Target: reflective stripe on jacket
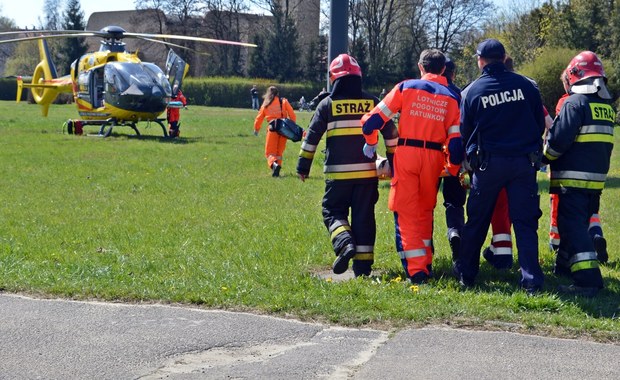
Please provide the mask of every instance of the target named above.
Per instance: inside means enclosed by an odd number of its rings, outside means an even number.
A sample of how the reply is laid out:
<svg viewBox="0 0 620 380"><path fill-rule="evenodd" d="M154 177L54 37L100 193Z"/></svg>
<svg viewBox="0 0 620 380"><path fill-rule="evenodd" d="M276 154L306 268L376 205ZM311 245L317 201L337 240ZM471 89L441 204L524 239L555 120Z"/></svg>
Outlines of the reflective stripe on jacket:
<svg viewBox="0 0 620 380"><path fill-rule="evenodd" d="M563 188L572 188L591 191L602 191L610 165L610 159L613 146L614 125L616 113L609 100L602 99L595 94L571 94L564 102L558 115L554 121L544 148L545 158L549 160L551 170L550 193L558 193Z"/></svg>
<svg viewBox="0 0 620 380"><path fill-rule="evenodd" d="M377 181L376 163L374 159L366 157L362 150L365 141L362 134L360 118L377 104L378 99L372 95L362 91L362 97L357 99L343 98L334 99L330 96L320 102L310 123L306 137L302 143L297 168L298 173L308 175L322 136L326 134L324 172L327 180L344 180ZM388 157L390 161L396 147L399 133L391 120L382 131Z"/></svg>

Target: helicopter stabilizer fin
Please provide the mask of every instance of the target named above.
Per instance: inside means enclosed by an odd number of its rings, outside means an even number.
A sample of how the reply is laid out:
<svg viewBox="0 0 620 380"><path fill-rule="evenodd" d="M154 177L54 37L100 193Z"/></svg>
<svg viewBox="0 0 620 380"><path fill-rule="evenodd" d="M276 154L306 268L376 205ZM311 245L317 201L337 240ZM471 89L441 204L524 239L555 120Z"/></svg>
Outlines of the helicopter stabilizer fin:
<svg viewBox="0 0 620 380"><path fill-rule="evenodd" d="M18 76L17 79L17 87L16 102L19 103L21 99L22 95L23 85L23 80L21 76Z"/></svg>

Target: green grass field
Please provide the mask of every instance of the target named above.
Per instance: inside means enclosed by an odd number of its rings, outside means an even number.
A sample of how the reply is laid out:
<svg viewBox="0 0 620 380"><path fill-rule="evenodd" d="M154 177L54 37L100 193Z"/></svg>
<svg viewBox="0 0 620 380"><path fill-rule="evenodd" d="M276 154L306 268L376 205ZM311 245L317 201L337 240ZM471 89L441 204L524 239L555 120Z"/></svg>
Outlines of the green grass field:
<svg viewBox="0 0 620 380"><path fill-rule="evenodd" d="M620 342L620 235L620 165L616 149L607 188L603 195L601 211L611 262L602 268L607 287L595 300L559 295L553 289L568 281L552 275L553 256L547 247L548 218L547 179L540 174L543 217L540 221L539 238L541 260L546 276L546 292L531 298L518 288L519 270L499 273L483 262L476 289L462 292L453 277L440 194L436 211L434 281L413 289L406 281L394 245L392 214L387 210L388 182L380 182L381 197L376 209L378 228L374 277L334 283L316 275L330 270L334 256L320 215L323 192L322 157L316 156L310 179L303 184L294 173L300 143L288 142L281 178L272 178L263 156L265 125L259 137L252 136L254 110L194 107L181 111L181 139L164 140L159 125L140 125L143 138L136 138L128 127L117 127L109 139L63 134L62 123L78 115L73 105L53 105L47 118L40 117L39 106L0 101L1 206L0 211L0 291L30 295L113 301L180 303L215 308L252 311L312 321L390 329L431 324L507 330L546 335ZM299 113L299 125L307 126L311 113ZM96 133L97 127L86 127L87 132Z"/></svg>

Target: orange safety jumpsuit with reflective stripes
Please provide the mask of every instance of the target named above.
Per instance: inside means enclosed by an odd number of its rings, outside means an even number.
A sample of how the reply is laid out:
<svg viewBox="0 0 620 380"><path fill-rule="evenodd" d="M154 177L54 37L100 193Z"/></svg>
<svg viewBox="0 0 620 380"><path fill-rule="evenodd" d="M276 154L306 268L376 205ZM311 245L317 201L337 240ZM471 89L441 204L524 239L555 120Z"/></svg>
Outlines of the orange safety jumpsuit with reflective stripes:
<svg viewBox="0 0 620 380"><path fill-rule="evenodd" d="M272 102L266 106L261 106L259 112L254 121L254 131L259 132L261 128L264 119L266 118L268 122L281 118L288 118L295 122L296 122L296 116L292 107L286 98L279 98L277 95ZM265 156L267 160L268 167L271 168L274 162L281 166L283 154L286 147L287 138L275 132L273 132L268 129L267 131L265 147Z"/></svg>
<svg viewBox="0 0 620 380"><path fill-rule="evenodd" d="M396 231L396 246L405 270L410 278L420 272L430 275L432 260L431 244L433 223L433 213L437 199L437 189L439 177L445 169L455 176L458 172L462 158L450 157L453 153L448 148L452 139L459 139L458 143L462 148L459 124L460 114L457 97L447 88L447 81L445 77L434 74L425 74L420 80L406 80L396 85L374 109L362 118L363 128L367 144L377 144L377 129L382 128L385 123L400 112L398 129L399 139L394 156L394 175L392 179L388 205L395 215Z"/></svg>

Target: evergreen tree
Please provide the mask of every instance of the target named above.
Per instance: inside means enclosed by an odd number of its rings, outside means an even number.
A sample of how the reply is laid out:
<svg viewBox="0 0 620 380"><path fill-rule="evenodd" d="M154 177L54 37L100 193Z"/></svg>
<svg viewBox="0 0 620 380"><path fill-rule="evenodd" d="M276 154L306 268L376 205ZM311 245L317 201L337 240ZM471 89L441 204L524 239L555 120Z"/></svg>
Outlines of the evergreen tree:
<svg viewBox="0 0 620 380"><path fill-rule="evenodd" d="M299 65L299 58L298 35L296 27L293 20L285 9L275 2L272 9L274 29L272 34L268 36L267 47L267 62L269 62L267 76L271 78L275 78L281 81L290 81L297 80L301 72Z"/></svg>
<svg viewBox="0 0 620 380"><path fill-rule="evenodd" d="M263 53L264 49L265 39L258 34L256 34L253 39L252 43L256 44L259 47L251 50L248 68L248 74L250 77L263 78L267 78L267 71L269 68L267 64L266 59Z"/></svg>
<svg viewBox="0 0 620 380"><path fill-rule="evenodd" d="M59 58L57 66L59 72L66 75L70 73L72 62L82 56L87 51L87 47L84 38L66 38L58 48L58 52ZM65 12L63 13L62 28L66 30L84 30L86 25L84 18L84 13L81 8L79 0L69 0Z"/></svg>

